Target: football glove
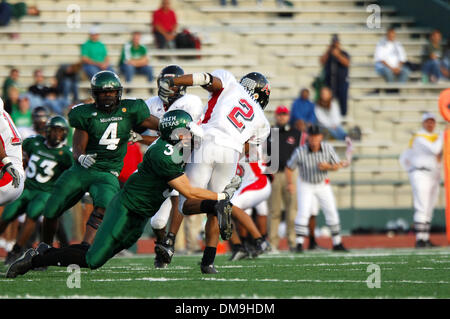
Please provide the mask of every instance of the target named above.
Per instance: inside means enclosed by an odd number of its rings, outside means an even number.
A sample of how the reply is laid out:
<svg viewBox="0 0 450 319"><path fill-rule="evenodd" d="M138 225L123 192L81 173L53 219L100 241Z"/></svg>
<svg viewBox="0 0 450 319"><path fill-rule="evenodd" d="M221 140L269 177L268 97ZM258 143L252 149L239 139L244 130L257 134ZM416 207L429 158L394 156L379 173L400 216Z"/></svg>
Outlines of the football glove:
<svg viewBox="0 0 450 319"><path fill-rule="evenodd" d="M237 176L234 176L230 182L225 188L222 193L225 194L225 199L230 200L233 196L235 192L240 186L242 181L241 177Z"/></svg>
<svg viewBox="0 0 450 319"><path fill-rule="evenodd" d="M95 164L96 160L95 159L97 155L98 154L87 154L85 155L83 154L79 156L78 161L81 165L82 167L87 168L88 168Z"/></svg>
<svg viewBox="0 0 450 319"><path fill-rule="evenodd" d="M169 99L168 101L169 96L173 95L174 93L170 88L174 86L173 77L163 77L159 79L158 84L159 89L158 90L158 95L163 102L167 104L169 103Z"/></svg>
<svg viewBox="0 0 450 319"><path fill-rule="evenodd" d="M202 128L198 125L193 122L189 122L187 126L190 131L193 134L191 135L197 136L201 138L203 137L204 133Z"/></svg>
<svg viewBox="0 0 450 319"><path fill-rule="evenodd" d="M12 162L11 161L8 157L5 157L2 161L4 164L0 172L0 179L4 177L5 172L9 173L11 176L13 180L12 179L12 184L14 188L18 188L19 187L21 178L18 170L14 167Z"/></svg>
<svg viewBox="0 0 450 319"><path fill-rule="evenodd" d="M130 135L128 142L129 141L133 143L139 142L139 141L143 140L143 139L142 135L136 132L132 131L131 130Z"/></svg>

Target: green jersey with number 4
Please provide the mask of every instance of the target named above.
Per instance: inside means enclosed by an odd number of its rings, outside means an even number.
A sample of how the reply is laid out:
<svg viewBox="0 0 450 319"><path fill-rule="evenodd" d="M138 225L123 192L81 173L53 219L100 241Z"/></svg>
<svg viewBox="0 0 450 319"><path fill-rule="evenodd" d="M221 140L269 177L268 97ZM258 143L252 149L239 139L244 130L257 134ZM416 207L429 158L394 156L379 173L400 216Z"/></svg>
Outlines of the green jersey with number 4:
<svg viewBox="0 0 450 319"><path fill-rule="evenodd" d="M124 186L121 198L124 206L131 211L150 217L154 215L159 209L165 199L169 196L171 189L168 184L168 182L184 174L184 164L179 150L174 146L166 141L159 138L147 149L142 162L138 167L138 171L131 175Z"/></svg>
<svg viewBox="0 0 450 319"><path fill-rule="evenodd" d="M74 161L69 147L65 146L54 148L47 146L45 138L40 135L35 135L24 140L22 147L27 154L29 158L26 170L26 175L25 188L32 190L51 191L54 183L63 172L65 170L71 167Z"/></svg>
<svg viewBox="0 0 450 319"><path fill-rule="evenodd" d="M70 125L75 128L88 132L89 138L85 153L88 154L97 154L96 163L89 168L96 170L110 172L118 176L122 168L124 159L127 149L127 145L130 135L130 130L142 123L150 114L147 106L142 99L125 99L120 101L120 105L113 111L109 113L103 111L95 107L95 104L82 104L74 106L71 110L68 116Z"/></svg>

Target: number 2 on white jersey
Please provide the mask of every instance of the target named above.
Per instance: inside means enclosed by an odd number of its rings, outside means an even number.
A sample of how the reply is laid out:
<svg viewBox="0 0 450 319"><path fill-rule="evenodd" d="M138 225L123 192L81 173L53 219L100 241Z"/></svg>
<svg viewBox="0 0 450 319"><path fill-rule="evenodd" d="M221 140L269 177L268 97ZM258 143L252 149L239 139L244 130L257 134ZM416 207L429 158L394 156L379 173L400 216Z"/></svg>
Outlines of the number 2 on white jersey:
<svg viewBox="0 0 450 319"><path fill-rule="evenodd" d="M245 121L250 121L253 119L254 115L253 107L244 99L240 99L239 103L242 107L242 108L237 106L233 108L231 112L229 113L227 117L236 128L241 132L245 129L245 127L244 123L238 120L238 116L242 117Z"/></svg>
<svg viewBox="0 0 450 319"><path fill-rule="evenodd" d="M111 150L116 150L120 141L120 138L117 138L117 128L118 122L114 122L109 124L109 125L103 134L99 142L100 145L107 145L106 149Z"/></svg>

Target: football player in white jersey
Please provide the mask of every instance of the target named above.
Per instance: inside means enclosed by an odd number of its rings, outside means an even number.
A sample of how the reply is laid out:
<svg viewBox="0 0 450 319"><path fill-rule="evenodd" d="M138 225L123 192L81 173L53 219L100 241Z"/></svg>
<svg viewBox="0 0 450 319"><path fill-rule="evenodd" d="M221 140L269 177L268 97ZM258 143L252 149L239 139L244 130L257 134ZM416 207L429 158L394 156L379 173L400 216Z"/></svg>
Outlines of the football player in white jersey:
<svg viewBox="0 0 450 319"><path fill-rule="evenodd" d="M146 103L149 108L151 114L160 118L169 110L181 109L189 113L193 119L193 123L198 123L201 121L204 109L203 103L198 96L190 94L186 94L186 87L172 88L176 92L168 98L167 102L163 102L159 96L152 97L146 100ZM151 219L151 223L152 229L156 237L156 244L162 243L165 235L165 230L170 216L182 219L182 215L178 213L178 192L174 190L162 205L158 211ZM179 65L170 65L162 69L158 79L166 76L171 77L184 75L184 71ZM148 139L152 142L159 136L157 131L148 130L143 133L144 139ZM160 255L156 253L154 264L156 268L164 268L168 265L163 262ZM197 228L193 219L198 216L193 216L186 220L187 228ZM190 123L190 128L194 135L201 135L201 128ZM195 229L191 229L194 234Z"/></svg>
<svg viewBox="0 0 450 319"><path fill-rule="evenodd" d="M178 77L164 77L159 80L160 96L164 101L173 94L172 87L201 86L211 93L201 127L204 135L200 147L192 152L190 161L186 166L186 174L193 185L211 190L218 190L222 191L235 175L238 161L246 143L258 145L266 140L270 132L270 125L264 114L264 109L267 105L270 93L269 81L261 74L256 72L248 73L238 82L230 72L223 70L217 70L211 73L197 73L189 74ZM217 274L214 264L215 255L220 233L223 239L228 240L231 235L231 218L224 220L218 220L216 216L208 215L205 228L206 244L201 264L201 273ZM165 262L169 262L174 253L173 246L174 237L173 226L177 221L173 220L167 240L164 244L155 246L155 251L157 250L164 256ZM251 219L246 213L234 205L232 209L232 216L241 222ZM179 202L179 208L184 206L185 198L181 196ZM261 235L257 240L257 245L261 245L265 242ZM184 207L182 211L187 212L190 208ZM255 233L259 233L255 225Z"/></svg>
<svg viewBox="0 0 450 319"><path fill-rule="evenodd" d="M6 205L19 197L23 193L25 176L22 160L22 139L9 114L4 109L3 101L0 97L0 206Z"/></svg>
<svg viewBox="0 0 450 319"><path fill-rule="evenodd" d="M267 201L271 193L271 184L267 175L265 175L265 167L260 161L256 162L251 162L247 153L241 157L237 170L237 174L242 177L242 183L239 189L236 191L231 200L232 204L242 209L250 216L252 215L252 208L255 208L257 215L257 226L264 238L267 234L267 217L269 211ZM247 238L248 233L245 228L238 225L239 236L234 236L230 239L234 246L230 260L235 261L248 257L250 252L254 258L257 256L251 247L251 238ZM244 240L244 245L243 247L240 238Z"/></svg>

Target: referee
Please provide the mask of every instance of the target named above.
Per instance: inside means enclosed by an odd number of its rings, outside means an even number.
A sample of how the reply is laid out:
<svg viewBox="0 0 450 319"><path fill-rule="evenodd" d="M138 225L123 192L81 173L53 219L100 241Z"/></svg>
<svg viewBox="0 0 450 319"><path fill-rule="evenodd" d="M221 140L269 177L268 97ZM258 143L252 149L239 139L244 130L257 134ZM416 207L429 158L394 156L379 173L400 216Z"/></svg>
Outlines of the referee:
<svg viewBox="0 0 450 319"><path fill-rule="evenodd" d="M335 200L328 177L328 171L335 171L349 164L345 162L341 162L333 147L329 144L323 141L323 135L319 126L313 125L308 128L308 137L306 143L295 150L287 163L285 170L289 193L294 194L295 190L295 186L293 180L293 171L298 165L299 169L299 173L297 189L298 209L297 215L295 220L296 242L296 252L303 252L304 237L308 236L308 224L314 197L316 197L322 210L325 215L326 223L331 230L333 246L333 251L348 251L341 243L340 228L340 222Z"/></svg>

